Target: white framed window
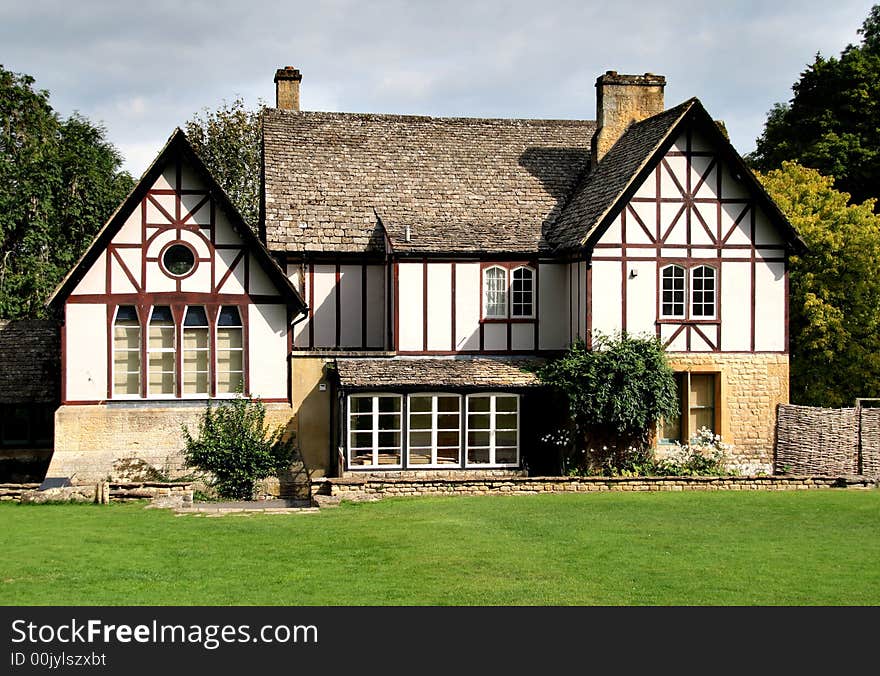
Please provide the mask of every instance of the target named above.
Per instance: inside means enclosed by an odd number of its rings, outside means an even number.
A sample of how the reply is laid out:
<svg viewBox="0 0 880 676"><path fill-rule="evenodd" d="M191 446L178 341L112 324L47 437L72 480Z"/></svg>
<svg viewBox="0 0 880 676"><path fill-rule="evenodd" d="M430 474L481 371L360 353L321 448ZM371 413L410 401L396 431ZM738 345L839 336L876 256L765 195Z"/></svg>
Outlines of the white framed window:
<svg viewBox="0 0 880 676"><path fill-rule="evenodd" d="M660 314L662 318L684 318L686 305L686 270L681 266L672 264L663 267L661 271L661 291Z"/></svg>
<svg viewBox="0 0 880 676"><path fill-rule="evenodd" d="M208 395L211 377L210 330L207 316L204 308L199 306L191 306L186 309L183 325L182 391L184 396Z"/></svg>
<svg viewBox="0 0 880 676"><path fill-rule="evenodd" d="M697 319L714 319L716 314L716 272L714 268L706 265L701 265L691 270L691 317Z"/></svg>
<svg viewBox="0 0 880 676"><path fill-rule="evenodd" d="M380 467L385 469L402 467L402 410L403 396L398 394L374 394L353 394L348 396L348 464L353 467Z"/></svg>
<svg viewBox="0 0 880 676"><path fill-rule="evenodd" d="M244 390L244 350L243 327L239 310L236 306L222 306L218 314L216 330L216 355L217 395L233 394Z"/></svg>
<svg viewBox="0 0 880 676"><path fill-rule="evenodd" d="M408 422L407 465L415 467L426 467L459 466L461 461L461 396L454 394L410 394L408 398Z"/></svg>
<svg viewBox="0 0 880 676"><path fill-rule="evenodd" d="M518 318L534 318L534 270L528 267L521 266L514 269L511 274L511 317Z"/></svg>
<svg viewBox="0 0 880 676"><path fill-rule="evenodd" d="M483 302L484 311L483 316L488 319L506 319L508 315L508 289L507 270L499 266L494 266L486 269L483 274L484 297Z"/></svg>
<svg viewBox="0 0 880 676"><path fill-rule="evenodd" d="M142 333L139 319L135 306L119 306L116 310L113 325L113 357L112 361L113 371L112 379L113 385L113 396L118 398L139 397L141 392L141 347Z"/></svg>
<svg viewBox="0 0 880 676"><path fill-rule="evenodd" d="M154 306L151 311L148 326L147 361L148 367L147 381L148 389L148 395L174 395L176 382L176 350L177 340L175 323L169 306Z"/></svg>
<svg viewBox="0 0 880 676"><path fill-rule="evenodd" d="M488 466L505 467L514 467L519 465L519 395L504 393L480 393L466 396L466 465L470 467Z"/></svg>
<svg viewBox="0 0 880 676"><path fill-rule="evenodd" d="M717 433L720 425L716 403L720 395L720 374L716 372L676 372L675 380L680 409L680 417L663 421L658 431L658 440L661 445L673 444L677 442L685 444L703 426Z"/></svg>

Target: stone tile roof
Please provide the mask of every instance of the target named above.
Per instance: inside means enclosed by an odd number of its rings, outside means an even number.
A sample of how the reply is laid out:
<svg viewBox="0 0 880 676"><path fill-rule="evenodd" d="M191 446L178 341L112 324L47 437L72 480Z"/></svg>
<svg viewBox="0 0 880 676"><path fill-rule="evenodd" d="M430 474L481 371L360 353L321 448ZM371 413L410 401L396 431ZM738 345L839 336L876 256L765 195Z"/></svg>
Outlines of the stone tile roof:
<svg viewBox="0 0 880 676"><path fill-rule="evenodd" d="M336 365L341 387L348 389L369 389L422 387L435 389L443 387L454 388L488 388L499 387L514 388L539 386L540 382L535 374L525 369L534 369L545 361L540 359L469 357L450 359L426 358L383 359L336 359Z"/></svg>
<svg viewBox="0 0 880 676"><path fill-rule="evenodd" d="M275 251L383 252L385 226L395 252L535 252L545 247L541 233L555 218L588 167L595 122L571 120L508 120L285 111L269 109L264 116L265 229L268 249Z"/></svg>
<svg viewBox="0 0 880 676"><path fill-rule="evenodd" d="M44 320L0 320L0 403L58 403L60 396L60 330L57 322Z"/></svg>
<svg viewBox="0 0 880 676"><path fill-rule="evenodd" d="M550 229L549 238L557 249L574 249L584 245L607 213L615 204L659 146L668 136L677 123L696 105L700 105L697 99L691 99L679 105L631 126L600 161L595 170L589 173L565 206L560 216Z"/></svg>

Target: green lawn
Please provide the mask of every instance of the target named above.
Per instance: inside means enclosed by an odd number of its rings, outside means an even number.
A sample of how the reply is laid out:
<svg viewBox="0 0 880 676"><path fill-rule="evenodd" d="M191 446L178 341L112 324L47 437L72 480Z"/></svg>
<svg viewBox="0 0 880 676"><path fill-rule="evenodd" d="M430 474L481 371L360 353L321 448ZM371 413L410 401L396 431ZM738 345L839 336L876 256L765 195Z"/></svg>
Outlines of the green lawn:
<svg viewBox="0 0 880 676"><path fill-rule="evenodd" d="M813 604L880 605L880 490L794 492L701 492L402 499L323 510L320 514L228 516L220 518L177 516L166 510L144 510L142 505L0 505L0 605L373 605L380 604L575 605Z"/></svg>

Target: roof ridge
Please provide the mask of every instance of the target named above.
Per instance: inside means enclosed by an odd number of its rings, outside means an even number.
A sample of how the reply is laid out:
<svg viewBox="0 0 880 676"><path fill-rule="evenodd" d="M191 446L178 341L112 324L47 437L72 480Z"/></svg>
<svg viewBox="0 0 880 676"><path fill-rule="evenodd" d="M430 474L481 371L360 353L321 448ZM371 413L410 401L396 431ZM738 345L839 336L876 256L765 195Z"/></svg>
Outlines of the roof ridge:
<svg viewBox="0 0 880 676"><path fill-rule="evenodd" d="M597 124L595 119L562 118L514 118L492 117L448 116L438 116L411 114L338 111L295 111L273 108L266 108L265 113L285 117L316 117L323 116L345 118L358 118L407 122L463 122L486 123L529 123L552 124L563 126L588 126Z"/></svg>

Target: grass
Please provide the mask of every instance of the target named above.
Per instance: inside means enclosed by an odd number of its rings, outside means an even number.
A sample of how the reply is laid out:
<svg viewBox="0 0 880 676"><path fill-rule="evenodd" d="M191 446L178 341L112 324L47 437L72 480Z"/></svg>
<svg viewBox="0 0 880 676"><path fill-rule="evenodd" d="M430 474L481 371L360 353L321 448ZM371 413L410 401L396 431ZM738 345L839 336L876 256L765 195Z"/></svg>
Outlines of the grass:
<svg viewBox="0 0 880 676"><path fill-rule="evenodd" d="M699 492L400 499L368 504L348 504L316 514L207 517L179 516L164 510L144 510L142 505L0 505L0 604L9 605L695 605L878 605L880 596L880 490L792 492Z"/></svg>

